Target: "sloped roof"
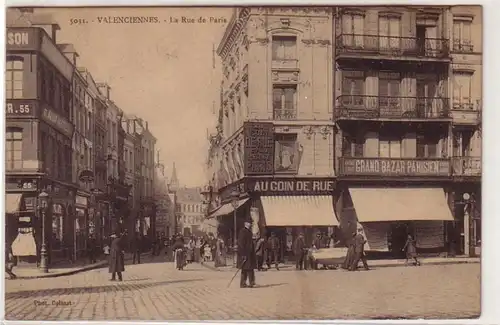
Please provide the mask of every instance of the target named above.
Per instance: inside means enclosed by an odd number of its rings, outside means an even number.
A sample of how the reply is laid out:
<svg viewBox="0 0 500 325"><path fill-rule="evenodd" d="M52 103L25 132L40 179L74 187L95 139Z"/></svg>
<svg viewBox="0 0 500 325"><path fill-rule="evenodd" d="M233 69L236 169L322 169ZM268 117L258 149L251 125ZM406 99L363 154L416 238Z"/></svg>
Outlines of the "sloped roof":
<svg viewBox="0 0 500 325"><path fill-rule="evenodd" d="M194 188L182 187L184 188L179 188L176 192L176 198L178 202L200 202L203 200L201 194L201 188L198 187Z"/></svg>

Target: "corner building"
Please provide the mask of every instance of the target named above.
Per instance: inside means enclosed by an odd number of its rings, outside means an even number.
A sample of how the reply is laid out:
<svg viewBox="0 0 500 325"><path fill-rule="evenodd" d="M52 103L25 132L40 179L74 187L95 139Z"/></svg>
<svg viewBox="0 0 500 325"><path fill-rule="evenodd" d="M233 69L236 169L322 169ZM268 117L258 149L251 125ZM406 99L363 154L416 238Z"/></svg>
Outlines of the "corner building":
<svg viewBox="0 0 500 325"><path fill-rule="evenodd" d="M8 27L6 37L6 150L6 199L5 203L6 215L6 239L13 244L14 255L31 263L29 256L40 256L39 251L42 241L44 229L49 259L52 264L55 260L71 258L74 245L70 235L71 231L77 186L72 181L72 149L73 125L71 121L71 82L73 75L73 66L56 45L56 36L59 26L49 21L33 22L26 27ZM48 211L43 226L42 219L36 211L38 206L38 196L43 190L49 194Z"/></svg>
<svg viewBox="0 0 500 325"><path fill-rule="evenodd" d="M416 239L418 252L435 253L452 250L456 253L464 253L463 229L468 227L460 216L460 208L464 212L463 192L468 191L477 198L480 184L480 169L465 177L463 167L480 158L480 136L478 132L479 117L476 101L480 101L480 65L470 68L457 67L454 63L457 55L471 63L473 58L471 31L480 29L480 10L472 14L466 10L467 27L457 27L459 12L446 7L368 7L344 8L335 11L335 67L334 78L336 134L336 169L338 173L337 191L339 199L336 205L342 227L352 233L361 223L368 241L368 250L400 255L408 233ZM474 92L473 78L478 86Z"/></svg>
<svg viewBox="0 0 500 325"><path fill-rule="evenodd" d="M219 232L232 244L234 237L234 206L237 210L236 224L237 232L243 225L244 216L254 218L255 232L266 233L275 232L282 242L282 256L290 255L293 238L301 231L305 232L307 240L311 241L316 231L332 233L338 224L333 207L332 195L334 190L334 154L333 94L330 87L332 66L331 54L332 34L332 22L329 8L319 8L248 7L236 9L217 50L223 65L223 78L218 133L212 137L212 146L220 146L218 163L213 172L211 185L218 194L219 207L211 210L209 217L219 217ZM236 206L231 202L236 192L240 194Z"/></svg>

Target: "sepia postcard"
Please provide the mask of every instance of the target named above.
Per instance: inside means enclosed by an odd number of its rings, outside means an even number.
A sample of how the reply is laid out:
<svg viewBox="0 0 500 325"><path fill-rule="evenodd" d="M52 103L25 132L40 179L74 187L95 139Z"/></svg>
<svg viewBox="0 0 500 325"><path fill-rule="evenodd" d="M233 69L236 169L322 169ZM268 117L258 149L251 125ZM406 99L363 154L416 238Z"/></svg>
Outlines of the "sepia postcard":
<svg viewBox="0 0 500 325"><path fill-rule="evenodd" d="M323 320L479 318L480 314L482 126L482 6L358 6L334 5L327 7L27 7L6 9L5 114L5 320L48 321Z"/></svg>

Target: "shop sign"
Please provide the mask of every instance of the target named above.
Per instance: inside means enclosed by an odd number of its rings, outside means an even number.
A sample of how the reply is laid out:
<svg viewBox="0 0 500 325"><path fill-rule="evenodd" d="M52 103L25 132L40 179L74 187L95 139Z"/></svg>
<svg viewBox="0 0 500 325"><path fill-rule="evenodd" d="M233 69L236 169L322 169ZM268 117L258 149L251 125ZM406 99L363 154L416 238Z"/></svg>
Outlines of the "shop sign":
<svg viewBox="0 0 500 325"><path fill-rule="evenodd" d="M37 102L30 100L8 100L6 104L6 115L8 118L19 117L31 117L35 116L37 107Z"/></svg>
<svg viewBox="0 0 500 325"><path fill-rule="evenodd" d="M245 175L258 175L273 174L274 170L274 128L273 123L268 123L246 122L243 127L244 141L244 169Z"/></svg>
<svg viewBox="0 0 500 325"><path fill-rule="evenodd" d="M334 180L328 179L275 179L269 180L250 180L247 185L248 191L251 192L259 192L257 193L268 192L280 193L291 192L314 193L329 193L333 192L335 188L335 184Z"/></svg>
<svg viewBox="0 0 500 325"><path fill-rule="evenodd" d="M392 159L370 158L342 158L341 163L341 175L360 175L393 176L450 176L450 161L447 159Z"/></svg>
<svg viewBox="0 0 500 325"><path fill-rule="evenodd" d="M73 133L73 127L66 118L63 117L51 110L47 108L44 108L42 114L42 118L48 123L65 135L70 138L72 137Z"/></svg>
<svg viewBox="0 0 500 325"><path fill-rule="evenodd" d="M88 203L88 201L87 197L77 195L75 201L76 204L81 206L85 206L86 207Z"/></svg>
<svg viewBox="0 0 500 325"><path fill-rule="evenodd" d="M39 31L35 28L8 28L6 36L6 50L29 49L38 49L39 45L39 39L38 35Z"/></svg>

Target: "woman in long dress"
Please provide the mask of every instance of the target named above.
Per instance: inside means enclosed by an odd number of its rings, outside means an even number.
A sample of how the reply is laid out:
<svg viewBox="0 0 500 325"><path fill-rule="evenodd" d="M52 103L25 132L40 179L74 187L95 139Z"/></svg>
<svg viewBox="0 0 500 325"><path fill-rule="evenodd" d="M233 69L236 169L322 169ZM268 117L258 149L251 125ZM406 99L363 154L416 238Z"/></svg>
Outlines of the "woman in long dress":
<svg viewBox="0 0 500 325"><path fill-rule="evenodd" d="M416 245L415 241L410 234L409 236L408 234L407 240L402 250L406 250L406 258L405 265L407 265L409 260L414 260L414 265L419 266L421 265L417 258Z"/></svg>
<svg viewBox="0 0 500 325"><path fill-rule="evenodd" d="M195 241L194 237L191 237L191 238L188 243L187 248L187 257L186 259L188 264L193 262L194 261L194 257Z"/></svg>
<svg viewBox="0 0 500 325"><path fill-rule="evenodd" d="M177 270L183 270L185 261L184 258L184 241L181 235L177 236L177 237L173 246L174 256L174 264Z"/></svg>

